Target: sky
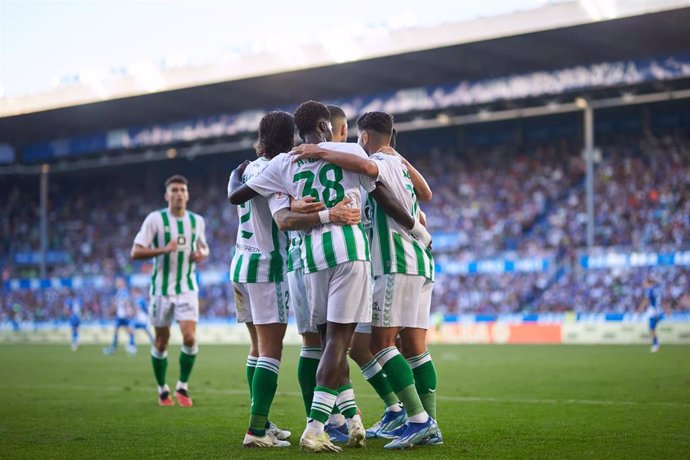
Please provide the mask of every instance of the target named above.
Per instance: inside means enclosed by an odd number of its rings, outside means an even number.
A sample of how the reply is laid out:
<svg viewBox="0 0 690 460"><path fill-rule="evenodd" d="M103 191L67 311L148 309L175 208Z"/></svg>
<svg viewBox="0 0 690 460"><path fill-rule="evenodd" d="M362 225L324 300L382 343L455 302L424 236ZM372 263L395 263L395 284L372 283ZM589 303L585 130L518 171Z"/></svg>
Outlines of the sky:
<svg viewBox="0 0 690 460"><path fill-rule="evenodd" d="M64 1L0 0L0 97L14 97L51 90L60 78L96 69L110 69L128 67L139 62L166 60L193 65L211 63L230 53L251 49L258 40L279 34L312 39L337 27L395 27L453 22L535 8L555 0L288 0L225 1L81 0Z"/></svg>

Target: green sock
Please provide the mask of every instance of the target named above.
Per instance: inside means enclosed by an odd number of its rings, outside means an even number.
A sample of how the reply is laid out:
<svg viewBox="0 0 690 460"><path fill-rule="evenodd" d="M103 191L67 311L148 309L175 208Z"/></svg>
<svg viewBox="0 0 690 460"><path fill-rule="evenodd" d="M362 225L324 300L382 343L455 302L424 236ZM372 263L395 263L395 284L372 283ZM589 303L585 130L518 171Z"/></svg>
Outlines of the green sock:
<svg viewBox="0 0 690 460"><path fill-rule="evenodd" d="M408 363L395 347L390 347L380 351L375 357L379 363L383 362L382 368L386 374L392 389L402 402L409 417L413 417L425 411L415 387L414 377L411 369Z"/></svg>
<svg viewBox="0 0 690 460"><path fill-rule="evenodd" d="M411 358L408 362L412 368L417 392L426 411L432 418L436 419L436 400L437 378L437 373L429 352L428 351L419 356Z"/></svg>
<svg viewBox="0 0 690 460"><path fill-rule="evenodd" d="M183 382L188 382L191 372L195 362L196 356L199 347L195 345L191 347L183 346L181 350L179 359L180 371L179 381L185 383Z"/></svg>
<svg viewBox="0 0 690 460"><path fill-rule="evenodd" d="M316 420L324 424L326 423L332 411L334 405L335 405L338 393L336 390L331 389L324 387L318 386L315 387L313 400L309 418Z"/></svg>
<svg viewBox="0 0 690 460"><path fill-rule="evenodd" d="M340 412L346 419L350 419L357 414L357 408L355 400L354 393L351 383L342 386L337 389L338 394L336 400L336 404Z"/></svg>
<svg viewBox="0 0 690 460"><path fill-rule="evenodd" d="M379 363L374 358L371 361L362 367L361 371L364 377L373 388L388 408L399 402L398 398L393 390L383 369Z"/></svg>
<svg viewBox="0 0 690 460"><path fill-rule="evenodd" d="M321 353L321 347L307 347L303 346L298 360L297 371L299 384L303 399L306 415L309 416L312 404L314 389L316 386L316 372L320 361Z"/></svg>
<svg viewBox="0 0 690 460"><path fill-rule="evenodd" d="M258 358L250 355L249 354L247 358L246 369L246 376L249 389L250 399L251 401L252 393L252 384L253 378L255 371Z"/></svg>
<svg viewBox="0 0 690 460"><path fill-rule="evenodd" d="M152 350L151 360L155 378L158 385L160 386L164 386L166 382L166 375L168 362L167 357L167 352L160 353L157 351L155 351L156 355L154 355L154 351Z"/></svg>
<svg viewBox="0 0 690 460"><path fill-rule="evenodd" d="M250 413L249 431L253 434L260 437L265 436L266 432L266 426L270 409L277 387L278 375L279 371L280 361L276 359L265 357L259 357L257 363L252 382L252 399Z"/></svg>

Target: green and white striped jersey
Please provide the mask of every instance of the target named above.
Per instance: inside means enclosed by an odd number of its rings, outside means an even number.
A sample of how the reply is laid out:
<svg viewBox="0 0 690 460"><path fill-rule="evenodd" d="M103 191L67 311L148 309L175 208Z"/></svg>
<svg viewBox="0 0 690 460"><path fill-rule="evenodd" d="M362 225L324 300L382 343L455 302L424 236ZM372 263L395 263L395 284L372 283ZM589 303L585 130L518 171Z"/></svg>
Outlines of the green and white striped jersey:
<svg viewBox="0 0 690 460"><path fill-rule="evenodd" d="M284 194L274 194L267 199L263 197L256 197L237 207L239 219L239 223L235 251L232 259L230 273L232 281L244 283L277 282L283 281L286 270L288 239L287 234L279 229L272 217L272 213L284 208L290 208L289 197ZM271 162L262 156L249 164L244 171L242 178L243 183L262 174L265 169Z"/></svg>
<svg viewBox="0 0 690 460"><path fill-rule="evenodd" d="M383 210L374 202L374 219L372 245L372 270L375 277L383 274L398 273L422 276L429 279L434 280L434 261L430 250L426 248L409 234L409 231L385 214ZM410 175L406 167L398 156L376 153L369 158L376 162L379 170L377 180L383 183L395 197L410 213L415 219L419 219L419 208Z"/></svg>
<svg viewBox="0 0 690 460"><path fill-rule="evenodd" d="M290 272L303 267L302 263L301 254L302 234L298 231L289 231L288 234L290 241L288 250L287 271Z"/></svg>
<svg viewBox="0 0 690 460"><path fill-rule="evenodd" d="M205 228L205 222L202 216L187 210L182 217L175 217L168 208L150 213L145 219L140 230L135 238L134 243L146 247L152 247L157 248L164 247L172 241L176 241L178 246L177 251L154 257L154 267L151 282L151 295L162 295L166 296L180 294L192 291L198 291L196 276L196 264L191 261L191 255L197 248L199 242L206 245Z"/></svg>
<svg viewBox="0 0 690 460"><path fill-rule="evenodd" d="M263 196L269 196L275 193L284 193L296 198L311 196L329 209L347 197L352 200L351 206L358 209L362 206L360 186L369 192L375 187L374 181L367 177L348 171L322 160L304 160L293 162L294 157L287 154L280 154L274 158L262 173L248 181L247 185ZM325 223L302 233L302 262L306 273L311 273L351 261L366 261L370 260L368 238L362 225L339 226ZM358 144L325 142L320 144L324 148L357 155L363 158L369 158Z"/></svg>

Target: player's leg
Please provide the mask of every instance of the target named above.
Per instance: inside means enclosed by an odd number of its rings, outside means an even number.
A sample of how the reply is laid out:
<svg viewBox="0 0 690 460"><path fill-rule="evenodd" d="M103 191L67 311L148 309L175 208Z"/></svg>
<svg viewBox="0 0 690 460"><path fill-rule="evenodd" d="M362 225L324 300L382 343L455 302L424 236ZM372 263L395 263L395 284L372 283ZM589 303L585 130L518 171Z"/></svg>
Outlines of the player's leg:
<svg viewBox="0 0 690 460"><path fill-rule="evenodd" d="M364 377L384 403L384 415L372 427L366 430L367 438L375 438L379 431L390 432L405 423L406 415L381 366L375 359L370 349L371 341L371 323L360 323L355 330L350 347L350 356L359 366Z"/></svg>
<svg viewBox="0 0 690 460"><path fill-rule="evenodd" d="M297 374L307 419L311 408L316 380L316 373L322 353L321 342L317 328L311 324L309 306L307 299L303 269L298 269L287 273L290 301L290 305L294 313L298 332L302 337L302 345L297 367Z"/></svg>
<svg viewBox="0 0 690 460"><path fill-rule="evenodd" d="M155 332L155 338L151 350L151 359L154 375L158 388L159 404L163 406L170 406L174 405L169 388L166 382L166 378L168 363L168 355L167 351L169 342L170 332L170 326L172 322L172 315L169 298L162 296L156 296L151 298L150 303L150 320Z"/></svg>
<svg viewBox="0 0 690 460"><path fill-rule="evenodd" d="M649 328L651 339L651 352L654 353L658 351L660 346L658 336L656 332L656 328L659 322L659 318L655 316L649 317Z"/></svg>
<svg viewBox="0 0 690 460"><path fill-rule="evenodd" d="M250 402L252 394L252 381L259 355L258 338L251 314L251 308L249 296L246 289L246 283L232 282L233 292L235 302L236 316L237 323L245 323L250 339L250 349L247 358L245 371L249 390Z"/></svg>
<svg viewBox="0 0 690 460"><path fill-rule="evenodd" d="M71 335L71 349L76 352L79 348L80 343L79 342L79 332L80 318L74 314L71 319L72 334Z"/></svg>
<svg viewBox="0 0 690 460"><path fill-rule="evenodd" d="M118 344L118 337L120 328L123 323L121 318L116 318L112 341L110 346L103 348L102 353L108 355L112 355L116 352Z"/></svg>
<svg viewBox="0 0 690 460"><path fill-rule="evenodd" d="M426 346L426 336L427 330L420 328L406 328L401 331L402 349L403 354L412 369L414 377L416 389L424 408L433 419L437 421L436 408L437 374L431 355ZM424 439L420 444L442 444L443 440L440 429L437 433Z"/></svg>
<svg viewBox="0 0 690 460"><path fill-rule="evenodd" d="M259 356L254 373L252 377L251 390L252 398L248 431L243 443L247 447L286 447L290 445L287 441L277 439L278 433L284 438L289 437L290 433L280 430L269 423L268 416L277 388L277 384L282 354L283 340L287 326L289 303L289 295L286 282L276 282L274 283L248 283L244 286L250 300L252 318L257 338Z"/></svg>
<svg viewBox="0 0 690 460"><path fill-rule="evenodd" d="M180 352L179 361L180 371L174 395L182 407L189 407L193 405L193 401L189 395L188 382L195 363L197 354L199 350L196 337L196 327L199 315L198 293L195 290L178 295L174 296L175 303L172 312L176 321L178 322L182 336L183 343Z"/></svg>
<svg viewBox="0 0 690 460"><path fill-rule="evenodd" d="M259 357L259 352L258 337L256 328L252 322L245 322L250 338L250 348L247 359L246 368L246 376L249 390L250 400L251 402L252 394L252 384L254 375Z"/></svg>
<svg viewBox="0 0 690 460"><path fill-rule="evenodd" d="M367 263L359 261L342 264L335 267L307 275L307 288L313 324L318 324L325 344L321 361L317 373L317 385L310 415L311 420L302 436L301 445L309 450L335 450L330 442L320 442L320 447L313 449L309 446L314 439L318 440L324 432L324 425L331 413L333 407L336 403L347 422L350 446L363 446L365 442L365 432L358 412L352 387L350 383L347 350L357 322L367 322L371 316L370 289Z"/></svg>
<svg viewBox="0 0 690 460"><path fill-rule="evenodd" d="M416 389L413 371L408 363L396 347L397 334L406 327L416 327L419 321L418 316L420 298L425 281L422 277L397 274L379 276L374 282L374 308L377 314L373 316L372 327L371 350L386 374L393 390L404 405L408 418L407 426L397 439L385 446L387 448L406 448L418 443L424 438L438 430L435 422L425 410Z"/></svg>
<svg viewBox="0 0 690 460"><path fill-rule="evenodd" d="M155 327L155 339L154 344L151 349L151 361L155 379L158 387L159 404L163 406L172 406L174 403L171 397L170 390L166 382L166 378L168 363L168 355L167 351L170 334L170 329L166 326L161 327Z"/></svg>
<svg viewBox="0 0 690 460"><path fill-rule="evenodd" d="M137 349L136 348L135 333L135 329L133 325L130 320L130 323L127 328L127 329L129 336L129 341L126 350L128 354L132 355L136 354Z"/></svg>

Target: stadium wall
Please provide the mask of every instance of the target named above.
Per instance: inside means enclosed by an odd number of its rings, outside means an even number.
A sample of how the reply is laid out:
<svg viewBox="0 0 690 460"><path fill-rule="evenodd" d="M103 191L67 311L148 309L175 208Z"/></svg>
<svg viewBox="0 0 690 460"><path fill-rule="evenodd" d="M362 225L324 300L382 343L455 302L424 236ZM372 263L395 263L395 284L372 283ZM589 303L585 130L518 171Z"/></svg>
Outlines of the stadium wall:
<svg viewBox="0 0 690 460"><path fill-rule="evenodd" d="M646 321L571 321L567 319L557 323L512 323L507 321L477 322L456 321L436 324L429 329L428 339L431 344L613 344L648 344L650 340ZM17 343L37 343L70 344L70 328L65 322L47 325L18 325L4 324L0 331L0 344ZM225 344L248 344L250 339L244 325L226 322L199 323L197 335L200 345ZM663 344L690 344L690 322L671 320L660 322L657 331ZM90 324L80 328L81 344L109 344L112 340L113 328L111 324ZM286 344L301 344L301 339L294 325L289 325L285 339ZM183 342L178 328L172 327L171 332L171 344L178 345ZM145 344L147 339L142 331L137 331L137 344ZM126 332L121 330L121 343L125 343Z"/></svg>

